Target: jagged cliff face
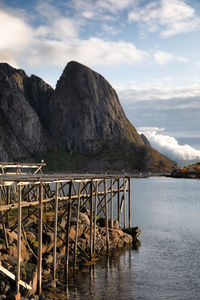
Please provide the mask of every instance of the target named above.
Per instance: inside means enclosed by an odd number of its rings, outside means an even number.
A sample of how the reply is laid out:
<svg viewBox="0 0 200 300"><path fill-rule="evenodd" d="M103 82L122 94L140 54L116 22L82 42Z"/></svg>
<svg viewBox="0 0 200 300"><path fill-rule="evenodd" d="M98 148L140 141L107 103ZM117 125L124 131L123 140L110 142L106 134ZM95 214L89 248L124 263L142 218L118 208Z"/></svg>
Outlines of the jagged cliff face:
<svg viewBox="0 0 200 300"><path fill-rule="evenodd" d="M41 84L42 80L38 79L39 85L35 79L33 80L26 75L24 71L15 69L6 64L0 64L0 113L1 117L0 126L1 133L0 144L1 149L0 154L2 160L31 156L37 156L45 153L52 147L51 143L39 118L39 115L33 105L38 106L36 101L40 101L40 94L37 92L41 90L44 98L47 90L52 90L45 82ZM40 105L42 106L42 101Z"/></svg>
<svg viewBox="0 0 200 300"><path fill-rule="evenodd" d="M0 160L9 161L27 157L40 158L46 154L52 160L50 153L54 153L53 159L57 160L61 159L61 167L65 170L82 171L107 171L112 170L119 171L123 169L130 171L137 169L142 170L166 171L175 168L173 164L150 146L146 140L140 136L125 115L115 91L101 75L76 62L70 62L66 67L54 90L41 79L33 75L29 78L23 70L17 70L6 64L0 64ZM63 149L62 158L58 149ZM66 168L63 167L67 158Z"/></svg>
<svg viewBox="0 0 200 300"><path fill-rule="evenodd" d="M101 75L78 63L71 61L66 67L60 79L57 84L56 89L50 101L50 108L49 129L51 134L58 145L64 147L67 151L75 153L95 153L101 150L105 142L109 142L114 143L125 136L134 142L143 145L144 143L135 129L127 119L115 91L105 79Z"/></svg>

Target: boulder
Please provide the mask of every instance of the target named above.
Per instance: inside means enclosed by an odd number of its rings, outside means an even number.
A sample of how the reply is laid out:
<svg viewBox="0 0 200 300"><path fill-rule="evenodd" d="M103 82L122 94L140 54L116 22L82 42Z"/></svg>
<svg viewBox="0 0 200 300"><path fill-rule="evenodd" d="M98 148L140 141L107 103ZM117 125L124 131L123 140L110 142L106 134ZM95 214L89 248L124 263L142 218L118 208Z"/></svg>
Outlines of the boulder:
<svg viewBox="0 0 200 300"><path fill-rule="evenodd" d="M124 232L132 236L133 239L137 239L141 233L141 230L137 227L133 227L131 228L123 229L123 233Z"/></svg>

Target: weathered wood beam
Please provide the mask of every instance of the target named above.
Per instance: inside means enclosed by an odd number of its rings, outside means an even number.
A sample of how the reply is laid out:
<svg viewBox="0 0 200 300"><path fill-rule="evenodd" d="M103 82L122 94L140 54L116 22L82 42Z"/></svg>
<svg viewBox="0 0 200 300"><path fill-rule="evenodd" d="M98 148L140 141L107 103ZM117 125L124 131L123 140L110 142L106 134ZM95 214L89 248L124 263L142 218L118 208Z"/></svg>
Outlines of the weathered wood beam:
<svg viewBox="0 0 200 300"><path fill-rule="evenodd" d="M42 289L42 237L43 219L43 183L41 182L39 189L39 217L38 234L38 256L37 269L38 275L37 273L38 285L38 294L41 295Z"/></svg>
<svg viewBox="0 0 200 300"><path fill-rule="evenodd" d="M118 179L117 183L118 191L117 196L118 210L118 218L119 228L120 226L120 213L121 215L120 208L120 179Z"/></svg>
<svg viewBox="0 0 200 300"><path fill-rule="evenodd" d="M109 252L109 233L108 218L108 210L107 195L107 179L105 179L104 181L104 185L105 201L105 215L106 231L106 238L107 252Z"/></svg>
<svg viewBox="0 0 200 300"><path fill-rule="evenodd" d="M16 281L16 276L8 270L1 265L0 266L0 270L3 274L7 276L11 279L15 281ZM23 281L21 280L19 280L19 284L25 288L29 290L32 290L32 287Z"/></svg>
<svg viewBox="0 0 200 300"><path fill-rule="evenodd" d="M56 187L55 200L55 211L54 228L54 244L53 261L53 279L56 280L56 263L57 247L57 231L58 215L58 194L59 192L58 183L56 183Z"/></svg>
<svg viewBox="0 0 200 300"><path fill-rule="evenodd" d="M18 233L17 250L17 262L16 279L16 286L17 294L19 293L20 285L20 274L21 256L21 220L22 214L21 199L22 201L21 192L21 186L18 186Z"/></svg>
<svg viewBox="0 0 200 300"><path fill-rule="evenodd" d="M94 210L94 222L93 237L93 250L95 254L96 240L96 227L97 211L97 206L98 190L98 183L96 180L95 191L95 195Z"/></svg>
<svg viewBox="0 0 200 300"><path fill-rule="evenodd" d="M81 187L81 183L80 181L78 188L78 201L77 212L76 227L76 234L75 238L74 251L74 268L76 268L77 256L77 247L78 239L79 223L80 207L80 195Z"/></svg>
<svg viewBox="0 0 200 300"><path fill-rule="evenodd" d="M71 215L71 211L72 207L71 200L72 184L72 180L69 187L69 197L67 205L67 217L66 232L66 238L65 255L65 278L67 282L68 280L69 264L69 239L70 241L69 233L70 229Z"/></svg>
<svg viewBox="0 0 200 300"><path fill-rule="evenodd" d="M131 181L129 177L128 179L128 225L130 229L131 227Z"/></svg>
<svg viewBox="0 0 200 300"><path fill-rule="evenodd" d="M91 180L90 189L90 258L92 261L93 247L93 184Z"/></svg>

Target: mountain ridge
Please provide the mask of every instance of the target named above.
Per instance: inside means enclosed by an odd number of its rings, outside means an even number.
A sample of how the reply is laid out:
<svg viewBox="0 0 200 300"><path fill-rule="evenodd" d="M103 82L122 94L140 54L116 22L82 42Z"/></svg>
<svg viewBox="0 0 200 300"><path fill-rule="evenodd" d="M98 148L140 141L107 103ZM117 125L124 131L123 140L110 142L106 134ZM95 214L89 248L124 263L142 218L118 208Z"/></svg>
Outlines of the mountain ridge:
<svg viewBox="0 0 200 300"><path fill-rule="evenodd" d="M0 116L2 116L0 123L0 160L30 159L34 160L44 158L49 162L52 169L75 171L118 171L122 170L131 171L135 170L168 171L172 170L175 165L150 146L147 141L142 138L127 118L121 105L116 92L102 75L75 61L71 61L66 66L56 86L55 90L40 78L34 75L28 77L23 70L14 68L4 63L0 63ZM54 167L51 165L55 161Z"/></svg>

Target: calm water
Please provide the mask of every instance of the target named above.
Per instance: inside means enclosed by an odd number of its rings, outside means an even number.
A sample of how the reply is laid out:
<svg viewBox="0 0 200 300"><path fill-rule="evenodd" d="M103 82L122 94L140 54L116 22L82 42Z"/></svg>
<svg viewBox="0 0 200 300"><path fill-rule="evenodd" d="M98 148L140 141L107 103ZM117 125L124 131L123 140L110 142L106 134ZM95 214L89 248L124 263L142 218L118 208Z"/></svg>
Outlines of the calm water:
<svg viewBox="0 0 200 300"><path fill-rule="evenodd" d="M173 179L157 177L159 178L138 179L134 179L132 183L132 190L134 213L133 226L138 225L142 231L140 238L141 246L137 251L131 249L124 252L119 256L108 258L95 266L84 268L71 283L69 290L69 299L140 299L144 300L149 299L178 299L182 300L187 299L200 299L200 180Z"/></svg>

